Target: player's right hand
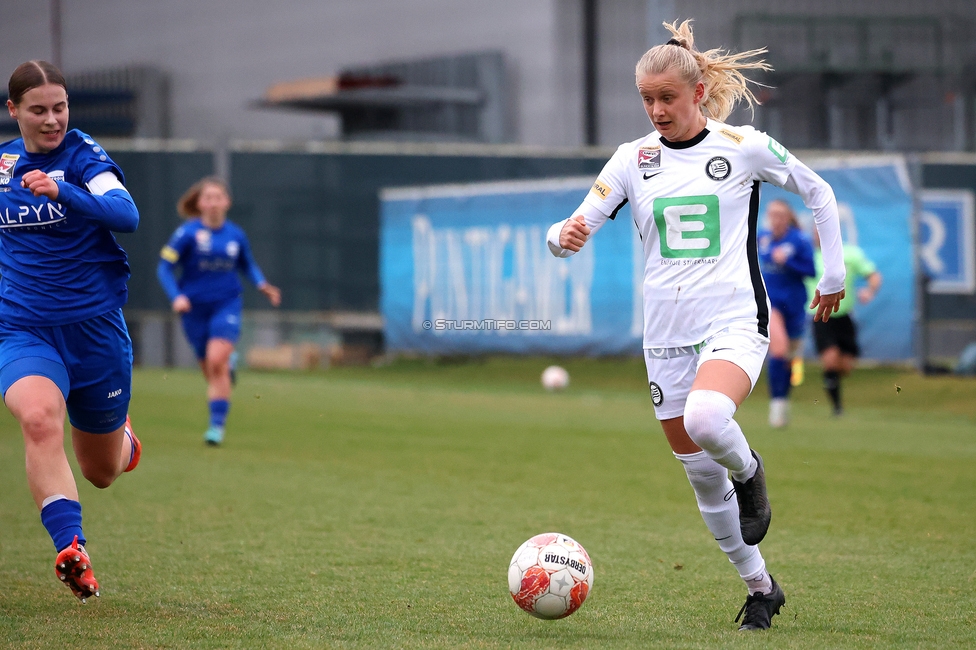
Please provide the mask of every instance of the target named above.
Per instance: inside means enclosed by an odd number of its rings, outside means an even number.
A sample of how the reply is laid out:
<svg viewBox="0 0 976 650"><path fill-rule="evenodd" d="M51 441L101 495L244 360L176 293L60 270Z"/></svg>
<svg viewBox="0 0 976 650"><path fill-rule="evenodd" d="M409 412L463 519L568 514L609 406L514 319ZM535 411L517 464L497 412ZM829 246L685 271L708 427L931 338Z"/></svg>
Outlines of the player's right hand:
<svg viewBox="0 0 976 650"><path fill-rule="evenodd" d="M560 232L559 239L559 244L562 249L578 252L585 244L590 233L590 228L586 225L584 215L577 215L567 220Z"/></svg>
<svg viewBox="0 0 976 650"><path fill-rule="evenodd" d="M189 300L186 296L181 294L174 299L172 303L172 310L176 313L186 313L191 311L192 306Z"/></svg>
<svg viewBox="0 0 976 650"><path fill-rule="evenodd" d="M35 197L45 196L52 200L56 201L59 195L59 188L56 181L41 170L31 170L23 175L21 183L22 187L29 189Z"/></svg>

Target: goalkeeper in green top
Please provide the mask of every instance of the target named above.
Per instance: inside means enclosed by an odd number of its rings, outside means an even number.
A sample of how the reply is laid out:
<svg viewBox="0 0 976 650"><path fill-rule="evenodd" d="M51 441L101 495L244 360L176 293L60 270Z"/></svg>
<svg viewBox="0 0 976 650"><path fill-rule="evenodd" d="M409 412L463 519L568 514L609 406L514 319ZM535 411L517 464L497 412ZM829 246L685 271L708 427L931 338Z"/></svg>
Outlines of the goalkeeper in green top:
<svg viewBox="0 0 976 650"><path fill-rule="evenodd" d="M841 394L841 378L852 371L860 352L857 340L856 324L851 317L855 294L859 303L865 304L874 299L882 284L882 277L873 263L857 245L845 244L843 250L846 270L845 293L837 311L829 320L813 322L814 341L823 367L823 385L832 402L833 413L836 417L843 413ZM814 230L814 260L816 271L814 278L820 277L824 269L818 234ZM807 280L808 292L812 297L816 287L815 280Z"/></svg>

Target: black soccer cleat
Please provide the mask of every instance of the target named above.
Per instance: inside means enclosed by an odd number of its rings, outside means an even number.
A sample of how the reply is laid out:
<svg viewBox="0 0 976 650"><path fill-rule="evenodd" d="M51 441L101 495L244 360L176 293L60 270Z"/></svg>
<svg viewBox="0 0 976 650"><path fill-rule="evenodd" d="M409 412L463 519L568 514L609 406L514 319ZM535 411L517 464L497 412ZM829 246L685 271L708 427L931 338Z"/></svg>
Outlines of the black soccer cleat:
<svg viewBox="0 0 976 650"><path fill-rule="evenodd" d="M785 605L786 600L784 592L771 576L773 589L768 595L758 591L748 597L736 617L734 622L742 621L738 631L749 630L763 630L771 627L771 618L779 613L781 607Z"/></svg>
<svg viewBox="0 0 976 650"><path fill-rule="evenodd" d="M739 514L740 528L743 540L748 545L758 545L766 535L771 521L771 511L767 495L763 460L755 451L750 450L757 463L757 469L753 477L743 483L731 479L734 487L739 508Z"/></svg>

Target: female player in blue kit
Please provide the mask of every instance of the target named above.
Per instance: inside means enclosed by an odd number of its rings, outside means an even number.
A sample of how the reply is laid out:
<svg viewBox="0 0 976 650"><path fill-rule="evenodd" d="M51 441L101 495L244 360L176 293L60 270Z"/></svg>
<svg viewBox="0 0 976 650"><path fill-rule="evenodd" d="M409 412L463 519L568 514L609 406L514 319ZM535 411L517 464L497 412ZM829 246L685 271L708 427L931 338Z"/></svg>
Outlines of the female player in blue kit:
<svg viewBox="0 0 976 650"><path fill-rule="evenodd" d="M813 248L811 241L800 228L797 218L789 204L782 200L773 200L767 207L767 219L769 230L760 233L758 240L759 260L771 306L769 321L769 343L767 370L770 396L769 425L775 428L787 426L792 362L802 343L807 317L807 294L805 280L815 276Z"/></svg>
<svg viewBox="0 0 976 650"><path fill-rule="evenodd" d="M210 424L205 434L205 442L211 445L222 444L231 395L231 357L240 333L243 288L238 276L241 271L266 296L273 307L280 305L280 290L267 282L252 255L247 237L240 227L225 218L232 202L224 181L214 177L207 177L194 184L177 203L179 214L191 219L176 230L162 251L157 271L159 279L171 302L173 311L181 314L184 331L197 356L208 385ZM183 269L178 281L173 270L179 264Z"/></svg>
<svg viewBox="0 0 976 650"><path fill-rule="evenodd" d="M77 487L64 450L64 420L69 417L74 453L85 478L98 488L108 488L122 472L134 469L140 460L141 444L133 434L127 416L131 390L132 346L121 311L126 301L129 272L126 255L111 232L135 232L140 216L124 184L122 171L90 137L77 130L68 131L68 98L64 77L54 65L43 61L30 61L18 66L9 79L7 108L11 117L17 121L22 137L0 145L0 365L0 385L6 405L21 426L25 444L28 486L58 553L55 572L82 602L100 593L86 549Z"/></svg>

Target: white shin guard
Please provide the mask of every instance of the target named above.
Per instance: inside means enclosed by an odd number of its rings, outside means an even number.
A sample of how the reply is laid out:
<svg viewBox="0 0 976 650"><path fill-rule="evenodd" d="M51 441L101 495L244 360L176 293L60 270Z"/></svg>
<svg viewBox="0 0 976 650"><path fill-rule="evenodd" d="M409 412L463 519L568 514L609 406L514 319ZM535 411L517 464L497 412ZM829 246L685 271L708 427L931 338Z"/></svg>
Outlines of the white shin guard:
<svg viewBox="0 0 976 650"><path fill-rule="evenodd" d="M741 429L733 418L736 408L734 401L722 393L710 390L694 390L688 395L684 413L684 427L690 438L713 460L733 473L737 480L747 480L754 472L752 468L754 462L749 445Z"/></svg>
<svg viewBox="0 0 976 650"><path fill-rule="evenodd" d="M701 451L693 454L674 454L684 467L690 483L694 489L700 512L709 530L744 580L754 577L764 570L765 564L762 556L757 546L748 546L743 542L740 529L738 505L727 470L709 457L705 452Z"/></svg>

